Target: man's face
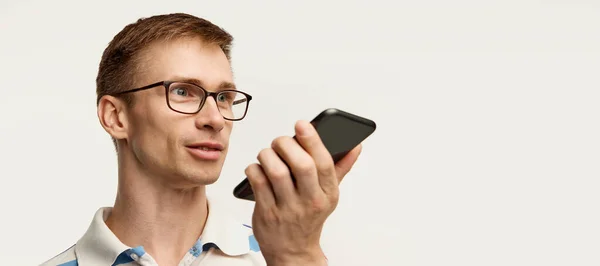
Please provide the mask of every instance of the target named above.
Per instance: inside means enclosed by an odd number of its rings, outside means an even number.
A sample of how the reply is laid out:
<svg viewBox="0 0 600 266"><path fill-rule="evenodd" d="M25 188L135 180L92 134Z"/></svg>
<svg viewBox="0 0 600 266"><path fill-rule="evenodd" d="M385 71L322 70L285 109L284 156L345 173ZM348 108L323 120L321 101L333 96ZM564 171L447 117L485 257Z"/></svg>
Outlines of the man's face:
<svg viewBox="0 0 600 266"><path fill-rule="evenodd" d="M152 89L136 92L133 106L128 113L128 142L134 156L148 176L162 179L159 181L180 188L214 183L219 177L228 149L229 139L232 128L232 122L224 119L212 97L207 97L206 101L199 113L194 115L177 113L167 106L164 86L159 86ZM196 79L208 92L223 89L223 84L234 84L229 61L218 45L205 43L197 39L186 39L151 45L142 55L141 72L137 77L136 88L164 80ZM201 147L215 145L223 147L220 151L205 151Z"/></svg>

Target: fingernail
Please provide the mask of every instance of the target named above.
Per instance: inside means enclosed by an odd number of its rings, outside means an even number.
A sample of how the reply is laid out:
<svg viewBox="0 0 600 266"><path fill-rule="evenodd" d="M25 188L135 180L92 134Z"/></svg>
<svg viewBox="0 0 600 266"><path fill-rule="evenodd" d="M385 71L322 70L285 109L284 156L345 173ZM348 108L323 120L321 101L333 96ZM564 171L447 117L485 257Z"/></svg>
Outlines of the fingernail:
<svg viewBox="0 0 600 266"><path fill-rule="evenodd" d="M304 137L312 135L314 129L313 129L311 124L309 122L305 121L300 121L299 124L298 132L297 132L299 136L303 136Z"/></svg>

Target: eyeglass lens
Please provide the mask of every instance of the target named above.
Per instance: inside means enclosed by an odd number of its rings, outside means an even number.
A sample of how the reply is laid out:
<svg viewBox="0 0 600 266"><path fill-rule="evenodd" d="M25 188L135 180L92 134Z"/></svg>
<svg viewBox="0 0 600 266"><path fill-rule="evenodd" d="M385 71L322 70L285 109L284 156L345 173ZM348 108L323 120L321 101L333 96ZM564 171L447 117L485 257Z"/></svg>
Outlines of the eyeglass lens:
<svg viewBox="0 0 600 266"><path fill-rule="evenodd" d="M169 107L179 112L186 113L196 113L200 108L206 98L206 94L200 87L186 83L174 83L169 86L168 93L168 99ZM247 109L248 101L247 97L242 93L235 91L222 91L215 97L217 105L221 114L228 119L240 119L244 116Z"/></svg>

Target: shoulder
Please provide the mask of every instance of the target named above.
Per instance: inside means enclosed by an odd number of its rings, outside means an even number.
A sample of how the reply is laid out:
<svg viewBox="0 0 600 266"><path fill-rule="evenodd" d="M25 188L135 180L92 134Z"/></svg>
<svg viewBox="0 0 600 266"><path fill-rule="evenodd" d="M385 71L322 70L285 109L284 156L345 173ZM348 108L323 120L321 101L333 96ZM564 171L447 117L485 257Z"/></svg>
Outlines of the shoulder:
<svg viewBox="0 0 600 266"><path fill-rule="evenodd" d="M78 265L75 253L75 245L74 245L69 248L61 253L50 259L39 265L41 266L78 266Z"/></svg>

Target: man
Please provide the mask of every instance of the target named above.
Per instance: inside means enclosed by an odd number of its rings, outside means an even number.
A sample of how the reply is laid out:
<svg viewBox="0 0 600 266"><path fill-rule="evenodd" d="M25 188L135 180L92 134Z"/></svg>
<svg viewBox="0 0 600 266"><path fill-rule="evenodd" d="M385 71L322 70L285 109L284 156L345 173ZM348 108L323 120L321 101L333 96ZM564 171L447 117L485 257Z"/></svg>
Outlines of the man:
<svg viewBox="0 0 600 266"><path fill-rule="evenodd" d="M186 14L168 14L142 19L127 26L115 36L103 53L97 79L97 113L101 125L113 139L118 155L118 190L114 206L101 208L97 211L87 231L75 245L42 265L256 265L326 265L327 261L320 247L319 241L324 222L335 208L338 200L338 184L356 160L360 152L360 145L335 165L312 126L307 121L298 121L295 127L297 141L290 137L280 137L258 154L258 163L248 166L245 171L255 194L256 201L251 228L228 218L226 211L218 208L206 198L205 186L214 183L219 176L226 156L233 123L245 118L252 96L235 88L229 58L232 36L209 21ZM296 177L297 185L292 184L291 173Z"/></svg>

